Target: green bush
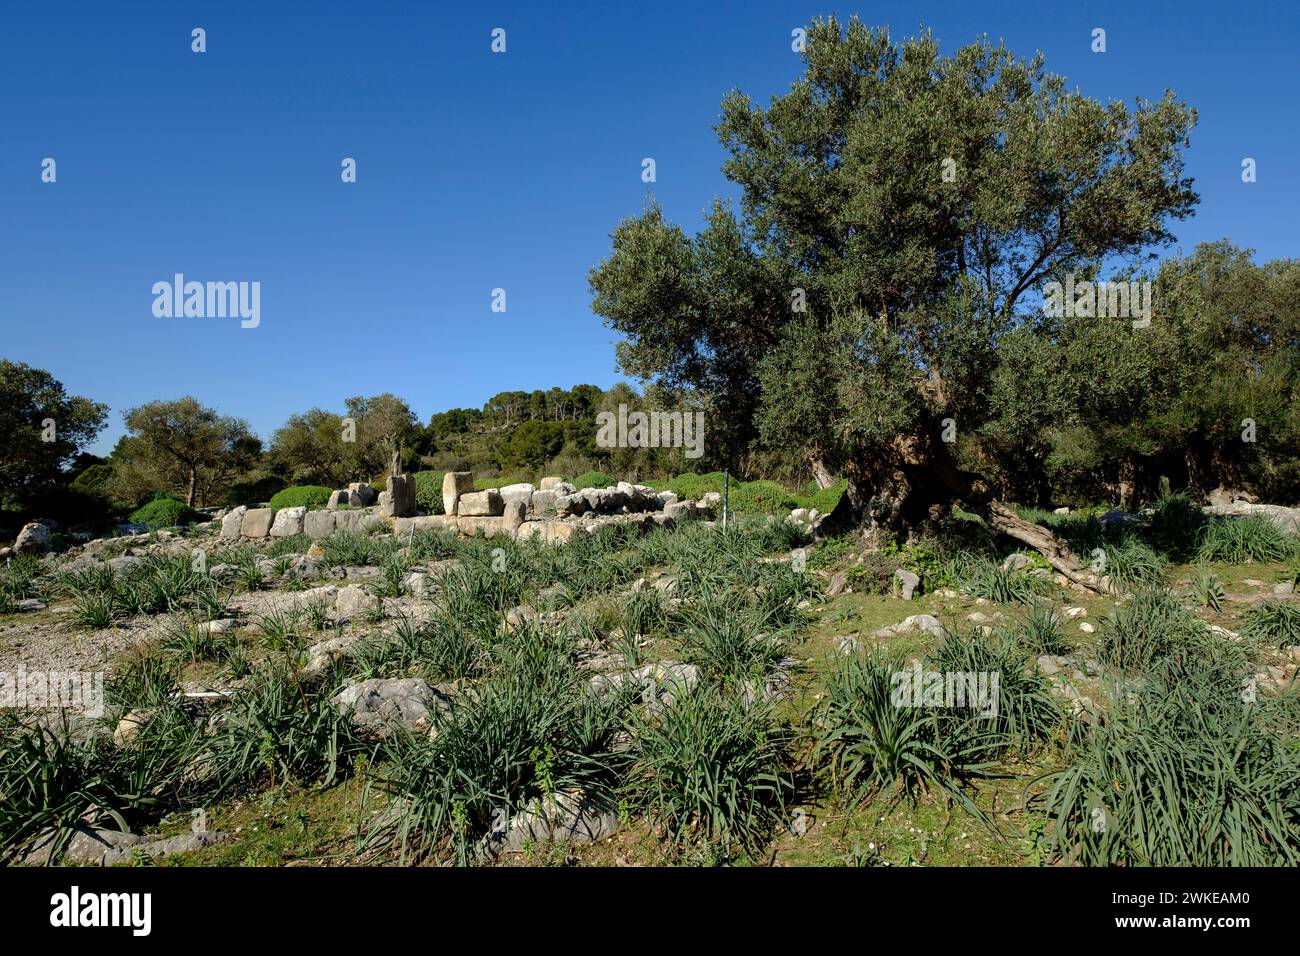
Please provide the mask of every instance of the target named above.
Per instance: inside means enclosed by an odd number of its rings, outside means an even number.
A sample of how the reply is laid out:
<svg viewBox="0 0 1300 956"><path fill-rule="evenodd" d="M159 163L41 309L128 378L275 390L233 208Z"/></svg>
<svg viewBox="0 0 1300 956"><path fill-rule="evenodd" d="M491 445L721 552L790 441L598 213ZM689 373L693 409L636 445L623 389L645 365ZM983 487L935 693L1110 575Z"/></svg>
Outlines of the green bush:
<svg viewBox="0 0 1300 956"><path fill-rule="evenodd" d="M444 514L442 491L444 473L439 471L421 471L414 474L417 505L429 514Z"/></svg>
<svg viewBox="0 0 1300 956"><path fill-rule="evenodd" d="M287 487L278 492L270 499L269 506L274 509L280 509L294 507L306 507L310 510L319 510L324 508L328 502L333 490L324 486L312 485L298 485Z"/></svg>
<svg viewBox="0 0 1300 956"><path fill-rule="evenodd" d="M787 512L798 506L793 495L784 487L776 482L768 480L757 480L752 482L732 483L729 489L729 509L736 513L760 513L773 514Z"/></svg>
<svg viewBox="0 0 1300 956"><path fill-rule="evenodd" d="M192 523L203 517L182 502L172 497L161 497L149 502L134 512L130 517L130 522L157 528L178 526Z"/></svg>
<svg viewBox="0 0 1300 956"><path fill-rule="evenodd" d="M591 471L578 476L573 479L572 484L580 490L584 488L605 488L617 484L617 480L605 473L596 471Z"/></svg>

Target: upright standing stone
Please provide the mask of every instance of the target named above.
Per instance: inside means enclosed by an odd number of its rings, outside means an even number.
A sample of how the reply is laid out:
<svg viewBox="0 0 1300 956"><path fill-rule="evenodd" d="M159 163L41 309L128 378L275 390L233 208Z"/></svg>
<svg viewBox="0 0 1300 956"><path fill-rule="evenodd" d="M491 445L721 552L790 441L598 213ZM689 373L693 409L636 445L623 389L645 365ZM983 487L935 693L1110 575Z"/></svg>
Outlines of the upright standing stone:
<svg viewBox="0 0 1300 956"><path fill-rule="evenodd" d="M529 506L528 500L521 497L512 497L504 501L504 512L502 520L503 528L509 533L514 534L526 520Z"/></svg>
<svg viewBox="0 0 1300 956"><path fill-rule="evenodd" d="M449 516L456 515L459 500L461 496L473 491L473 476L471 472L447 472L444 476L442 493L445 514Z"/></svg>
<svg viewBox="0 0 1300 956"><path fill-rule="evenodd" d="M379 495L380 514L389 517L409 517L414 515L416 506L415 486L414 477L409 474L390 476L387 489Z"/></svg>
<svg viewBox="0 0 1300 956"><path fill-rule="evenodd" d="M230 511L222 518L220 535L224 539L235 539L239 538L243 517L248 509L246 505L241 505Z"/></svg>

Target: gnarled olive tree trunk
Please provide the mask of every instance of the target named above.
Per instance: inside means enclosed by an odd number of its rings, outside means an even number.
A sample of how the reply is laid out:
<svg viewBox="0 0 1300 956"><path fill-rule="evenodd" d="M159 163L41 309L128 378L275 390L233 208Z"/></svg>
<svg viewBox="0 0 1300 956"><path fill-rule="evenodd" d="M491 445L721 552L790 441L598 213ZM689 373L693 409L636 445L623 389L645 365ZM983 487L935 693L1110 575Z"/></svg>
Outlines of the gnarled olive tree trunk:
<svg viewBox="0 0 1300 956"><path fill-rule="evenodd" d="M1097 591L1106 590L1101 578L1063 542L1042 526L1021 519L1011 507L994 499L982 477L958 468L946 446L936 447L912 438L902 438L872 463L856 463L847 468L848 487L824 526L827 534L858 530L869 547L879 547L893 540L904 539L926 519L936 519L949 512L954 503L981 516L994 530L1037 550L1060 573L1072 582Z"/></svg>

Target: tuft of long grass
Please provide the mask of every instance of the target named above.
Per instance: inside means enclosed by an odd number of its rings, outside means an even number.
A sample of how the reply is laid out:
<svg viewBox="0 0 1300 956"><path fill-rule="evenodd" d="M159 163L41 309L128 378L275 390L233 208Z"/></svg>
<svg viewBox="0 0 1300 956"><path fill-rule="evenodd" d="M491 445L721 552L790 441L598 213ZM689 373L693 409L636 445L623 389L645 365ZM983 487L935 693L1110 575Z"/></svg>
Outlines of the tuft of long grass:
<svg viewBox="0 0 1300 956"><path fill-rule="evenodd" d="M390 734L381 745L379 767L368 785L392 797L385 811L371 819L363 835L364 845L399 849L404 860L440 855L466 864L475 843L532 800L575 788L599 799L612 793L630 756L613 743L622 726L623 701L596 699L571 663L569 644L558 636L524 628L512 646L502 649L495 673L471 692L452 698L449 711L440 718L431 739L399 733Z"/></svg>
<svg viewBox="0 0 1300 956"><path fill-rule="evenodd" d="M985 556L971 553L962 553L949 560L948 574L951 579L957 581L962 590L976 597L982 597L996 603L1018 603L1028 605L1036 603L1038 598L1050 592L1052 587L1051 579L1045 576L1005 567L1000 563Z"/></svg>
<svg viewBox="0 0 1300 956"><path fill-rule="evenodd" d="M1149 588L1136 592L1129 603L1119 606L1102 621L1099 657L1103 662L1124 672L1133 673L1149 670L1159 659L1177 653L1196 653L1206 638L1205 627L1195 613L1183 605L1166 589Z"/></svg>
<svg viewBox="0 0 1300 956"><path fill-rule="evenodd" d="M1034 798L1049 821L1049 846L1064 862L1092 866L1296 866L1300 861L1300 769L1295 751L1267 724L1260 706L1239 699L1237 682L1225 679L1223 668L1189 659L1166 662L1155 670L1150 687L1144 693L1121 695L1096 719L1069 767L1036 779L1029 788L1045 787Z"/></svg>
<svg viewBox="0 0 1300 956"><path fill-rule="evenodd" d="M1262 645L1270 645L1275 647L1300 646L1300 605L1279 601L1263 601L1248 610L1244 616L1240 632L1245 637Z"/></svg>
<svg viewBox="0 0 1300 956"><path fill-rule="evenodd" d="M930 790L944 793L991 829L993 824L967 793L964 785L974 779L996 775L996 762L1010 741L983 722L955 719L935 708L899 705L894 694L897 683L908 678L904 659L876 654L846 657L829 683L815 723L822 728L813 751L814 760L825 770L832 786L853 806L880 795L916 798Z"/></svg>
<svg viewBox="0 0 1300 956"><path fill-rule="evenodd" d="M1263 516L1250 516L1239 518L1217 516L1212 518L1206 527L1202 541L1196 555L1197 561L1203 563L1216 561L1239 564L1248 561L1272 561L1285 559L1293 550L1294 540L1275 523Z"/></svg>
<svg viewBox="0 0 1300 956"><path fill-rule="evenodd" d="M644 715L633 724L636 756L624 794L629 806L644 812L677 852L686 847L707 846L724 861L739 853L755 857L785 817L795 790L790 764L791 733L766 704L749 705L715 687L703 687L677 700L658 715Z"/></svg>
<svg viewBox="0 0 1300 956"><path fill-rule="evenodd" d="M1192 595L1199 606L1218 611L1226 597L1222 584L1212 570L1206 567L1198 567L1193 571L1188 580Z"/></svg>

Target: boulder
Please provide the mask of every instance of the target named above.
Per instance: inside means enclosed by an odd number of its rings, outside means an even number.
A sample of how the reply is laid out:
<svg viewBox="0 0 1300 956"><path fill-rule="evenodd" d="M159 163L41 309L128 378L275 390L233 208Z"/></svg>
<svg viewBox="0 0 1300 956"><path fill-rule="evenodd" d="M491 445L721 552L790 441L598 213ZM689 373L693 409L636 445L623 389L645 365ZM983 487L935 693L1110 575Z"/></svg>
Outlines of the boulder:
<svg viewBox="0 0 1300 956"><path fill-rule="evenodd" d="M495 489L489 489L481 492L471 492L460 496L456 512L458 516L476 517L499 516L504 513L504 502L499 491Z"/></svg>
<svg viewBox="0 0 1300 956"><path fill-rule="evenodd" d="M303 532L313 540L321 540L333 533L336 528L336 516L334 512L328 511L310 511L305 514L303 522Z"/></svg>
<svg viewBox="0 0 1300 956"><path fill-rule="evenodd" d="M269 535L274 517L275 511L269 508L248 509L244 514L241 523L240 533L242 537L251 538L264 538Z"/></svg>
<svg viewBox="0 0 1300 956"><path fill-rule="evenodd" d="M308 651L308 659L303 669L303 675L310 677L323 673L334 662L350 655L365 641L366 635L358 633L340 636L313 644Z"/></svg>
<svg viewBox="0 0 1300 956"><path fill-rule="evenodd" d="M412 534L427 530L436 531L457 530L456 520L455 516L437 515L426 515L406 518L392 518L393 533L403 540Z"/></svg>
<svg viewBox="0 0 1300 956"><path fill-rule="evenodd" d="M341 716L348 716L361 735L371 739L380 739L401 728L414 733L427 734L432 727L436 711L447 706L446 699L432 686L421 678L389 679L377 678L358 682L344 687L333 700Z"/></svg>
<svg viewBox="0 0 1300 956"><path fill-rule="evenodd" d="M137 708L126 713L119 721L113 735L113 743L119 747L125 747L133 741L154 716L154 710L150 708Z"/></svg>
<svg viewBox="0 0 1300 956"><path fill-rule="evenodd" d="M350 499L348 490L337 490L332 492L326 506L328 511L334 511L346 506L350 508Z"/></svg>
<svg viewBox="0 0 1300 956"><path fill-rule="evenodd" d="M241 505L226 513L221 522L220 536L224 539L237 539L240 535L243 518L248 509L247 506Z"/></svg>
<svg viewBox="0 0 1300 956"><path fill-rule="evenodd" d="M541 489L534 492L531 496L529 506L530 515L540 517L555 512L556 499L560 496L555 489Z"/></svg>
<svg viewBox="0 0 1300 956"><path fill-rule="evenodd" d="M269 533L271 537L291 537L302 533L307 508L302 506L281 509L275 513Z"/></svg>
<svg viewBox="0 0 1300 956"><path fill-rule="evenodd" d="M32 522L24 525L17 537L13 549L16 554L37 555L45 553L50 548L50 528L41 522Z"/></svg>
<svg viewBox="0 0 1300 956"><path fill-rule="evenodd" d="M357 585L349 585L339 589L335 602L335 608L340 619L351 620L379 606L379 599L369 591Z"/></svg>
<svg viewBox="0 0 1300 956"><path fill-rule="evenodd" d="M607 800L596 800L577 788L533 799L525 808L488 834L479 846L478 856L491 860L504 853L520 853L533 846L551 841L580 845L593 843L611 837L619 828L619 816L616 807Z"/></svg>
<svg viewBox="0 0 1300 956"><path fill-rule="evenodd" d="M510 499L506 499L504 503L504 512L502 518L502 530L513 534L520 528L527 518L529 501L516 497Z"/></svg>
<svg viewBox="0 0 1300 956"><path fill-rule="evenodd" d="M383 517L409 517L415 515L416 499L414 477L409 474L391 476L388 480L388 489L379 495L379 512Z"/></svg>
<svg viewBox="0 0 1300 956"><path fill-rule="evenodd" d="M444 513L450 517L458 514L458 506L460 497L473 491L473 476L471 472L465 471L463 472L448 472L444 475L442 492L444 508Z"/></svg>
<svg viewBox="0 0 1300 956"><path fill-rule="evenodd" d="M1033 560L1028 554L1017 552L1008 555L1002 564L1002 569L1008 571L1021 571L1033 566Z"/></svg>
<svg viewBox="0 0 1300 956"><path fill-rule="evenodd" d="M374 504L376 500L376 492L368 482L355 482L348 485L349 503L352 507L368 507Z"/></svg>
<svg viewBox="0 0 1300 956"><path fill-rule="evenodd" d="M895 585L898 595L905 600L912 600L921 584L921 578L913 572L903 569L898 569L895 574Z"/></svg>
<svg viewBox="0 0 1300 956"><path fill-rule="evenodd" d="M560 485L564 483L563 478L558 476L548 476L542 478L540 482L539 490L548 491L554 490Z"/></svg>

